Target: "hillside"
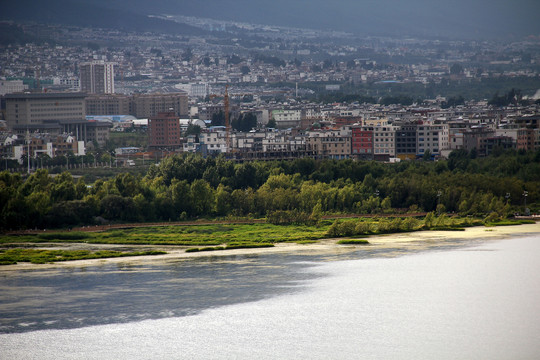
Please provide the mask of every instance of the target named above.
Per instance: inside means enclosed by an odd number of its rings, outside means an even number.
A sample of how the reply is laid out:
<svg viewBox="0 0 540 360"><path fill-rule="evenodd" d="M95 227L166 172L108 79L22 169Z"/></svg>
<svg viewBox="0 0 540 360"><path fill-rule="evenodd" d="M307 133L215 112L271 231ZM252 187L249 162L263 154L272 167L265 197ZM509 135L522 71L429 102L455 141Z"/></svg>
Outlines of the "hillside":
<svg viewBox="0 0 540 360"><path fill-rule="evenodd" d="M155 32L185 35L197 35L204 34L204 31L187 25L150 17L143 14L130 11L112 8L98 2L81 3L71 0L50 0L45 2L37 0L21 0L3 3L0 15L0 20L6 20L18 22L32 22L48 24L56 24L86 27L108 28L126 31L149 32ZM131 9L131 5L124 8Z"/></svg>

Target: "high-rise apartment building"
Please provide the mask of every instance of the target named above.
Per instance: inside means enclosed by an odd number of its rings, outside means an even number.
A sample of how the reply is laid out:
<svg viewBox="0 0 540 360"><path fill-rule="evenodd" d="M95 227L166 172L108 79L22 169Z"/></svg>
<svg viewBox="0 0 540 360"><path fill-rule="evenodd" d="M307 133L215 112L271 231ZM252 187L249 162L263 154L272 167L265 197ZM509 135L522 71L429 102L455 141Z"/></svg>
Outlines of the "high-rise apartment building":
<svg viewBox="0 0 540 360"><path fill-rule="evenodd" d="M80 73L80 81L81 91L84 92L94 94L110 94L114 93L114 64L112 63L101 61L94 61L90 62L81 63L79 67Z"/></svg>

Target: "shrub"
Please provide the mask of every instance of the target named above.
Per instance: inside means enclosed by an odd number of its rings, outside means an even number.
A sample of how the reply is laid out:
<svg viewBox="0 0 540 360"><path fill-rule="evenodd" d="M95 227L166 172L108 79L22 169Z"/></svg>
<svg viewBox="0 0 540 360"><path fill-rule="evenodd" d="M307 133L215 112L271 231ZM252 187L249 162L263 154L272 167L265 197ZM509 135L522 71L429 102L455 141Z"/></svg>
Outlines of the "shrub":
<svg viewBox="0 0 540 360"><path fill-rule="evenodd" d="M347 221L341 222L338 220L336 220L327 231L327 236L332 237L343 237L352 236L357 234L356 229L357 224L353 221Z"/></svg>
<svg viewBox="0 0 540 360"><path fill-rule="evenodd" d="M224 248L227 249L232 249L251 248L257 248L274 247L274 244L270 243L230 243Z"/></svg>
<svg viewBox="0 0 540 360"><path fill-rule="evenodd" d="M356 226L355 222L351 221L346 221L340 224L340 230L339 228L341 235L339 236L351 236L355 235L355 230Z"/></svg>
<svg viewBox="0 0 540 360"><path fill-rule="evenodd" d="M371 226L369 222L361 221L359 221L356 225L355 229L355 233L359 235L367 235L371 233Z"/></svg>
<svg viewBox="0 0 540 360"><path fill-rule="evenodd" d="M279 210L273 211L268 213L266 218L268 223L275 225L279 225L302 224L309 225L317 223L320 219L315 217L314 219L310 214L305 212L296 209L292 210Z"/></svg>
<svg viewBox="0 0 540 360"><path fill-rule="evenodd" d="M340 222L337 218L332 224L328 230L326 234L329 237L337 237L341 236L339 231L340 225L339 227Z"/></svg>
<svg viewBox="0 0 540 360"><path fill-rule="evenodd" d="M349 239L345 240L341 240L337 242L337 244L341 244L358 245L365 245L369 244L369 241L364 239Z"/></svg>
<svg viewBox="0 0 540 360"><path fill-rule="evenodd" d="M405 231L412 231L417 230L417 229L419 226L419 221L413 217L408 217L402 221L402 229Z"/></svg>

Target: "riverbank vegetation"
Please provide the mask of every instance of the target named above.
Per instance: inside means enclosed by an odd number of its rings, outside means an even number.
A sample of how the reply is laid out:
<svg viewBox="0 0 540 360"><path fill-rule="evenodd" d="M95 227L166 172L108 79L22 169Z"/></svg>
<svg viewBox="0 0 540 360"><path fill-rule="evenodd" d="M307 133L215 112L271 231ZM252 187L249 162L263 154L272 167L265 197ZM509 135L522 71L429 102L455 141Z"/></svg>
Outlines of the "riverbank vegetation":
<svg viewBox="0 0 540 360"><path fill-rule="evenodd" d="M212 247L221 246L229 248L265 246L283 242L306 243L312 243L322 239L355 236L359 235L363 236L426 230L457 230L472 226L481 226L516 225L535 222L530 220L507 220L500 222L487 222L469 217L462 218L454 217L449 217L444 214L437 216L433 213L429 213L424 217L366 217L329 220L321 220L317 224L307 225L303 224L275 225L262 222L242 224L227 224L181 225L136 227L95 231L70 231L0 235L0 246L15 246L19 244L32 243L36 244L59 243L111 244L124 245L152 245L193 246Z"/></svg>
<svg viewBox="0 0 540 360"><path fill-rule="evenodd" d="M424 217L367 217L330 220L319 220L316 224L307 225L303 224L277 225L262 222L243 224L221 224L154 226L104 230L92 232L82 231L69 231L6 235L0 236L0 266L21 262L44 263L70 260L165 254L161 251L125 252L102 250L97 251L83 250L46 250L28 247L47 246L70 243L132 245L154 245L181 246L188 247L185 252L205 252L237 249L273 247L275 243L292 242L299 244L312 244L324 239L343 238L337 244L362 245L370 244L368 240L354 237L427 230L464 230L464 227L484 225L488 226L515 225L535 222L530 220L507 220L496 222L486 219L448 217L445 213L438 216L431 212Z"/></svg>
<svg viewBox="0 0 540 360"><path fill-rule="evenodd" d="M125 252L106 250L93 251L87 250L54 250L34 249L14 248L12 249L0 249L0 265L8 265L15 264L19 262L29 262L35 264L41 264L64 261L90 259L110 258L132 256L157 255L166 254L162 251Z"/></svg>
<svg viewBox="0 0 540 360"><path fill-rule="evenodd" d="M221 157L215 158L184 154L164 159L159 166L152 165L146 174L137 176L125 173L87 183L84 177L76 180L68 171L51 178L46 170L39 170L25 178L19 173L0 172L0 231L41 228L65 228L84 225L99 225L132 222L178 221L201 218L264 218L274 225L301 224L315 227L326 214L369 214L373 215L426 212L457 214L484 218L490 216L492 220L503 219L515 212L525 212L525 203L533 211L537 211L540 197L540 152L494 151L494 156L478 159L475 152L460 151L453 151L448 160L432 161L406 161L395 164L385 164L371 161L298 159L290 161L258 161L239 163ZM399 224L405 227L414 227L414 224ZM387 224L391 229L396 224Z"/></svg>

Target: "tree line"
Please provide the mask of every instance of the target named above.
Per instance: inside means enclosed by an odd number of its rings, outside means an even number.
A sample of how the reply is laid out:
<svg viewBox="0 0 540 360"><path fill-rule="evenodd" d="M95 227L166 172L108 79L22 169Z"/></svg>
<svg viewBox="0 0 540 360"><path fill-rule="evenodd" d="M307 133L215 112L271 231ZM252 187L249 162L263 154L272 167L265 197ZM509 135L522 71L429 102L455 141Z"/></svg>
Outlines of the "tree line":
<svg viewBox="0 0 540 360"><path fill-rule="evenodd" d="M319 218L321 214L349 213L366 214L389 213L399 211L452 212L464 215L486 216L490 213L502 218L515 211L523 211L524 205L536 209L540 192L540 152L495 151L495 155L477 159L474 152L459 150L451 153L448 160L433 161L410 161L393 164L386 164L372 161L295 159L291 161L251 162L237 163L223 157L207 158L194 154L184 154L164 159L159 166L152 165L145 176L134 176L126 173L87 184L83 178L74 179L68 171L51 178L46 170L39 170L25 178L19 173L0 172L0 226L2 230L33 228L51 228L119 222L173 221L203 217L266 217L278 224L291 215L298 220ZM524 191L528 192L525 200Z"/></svg>

